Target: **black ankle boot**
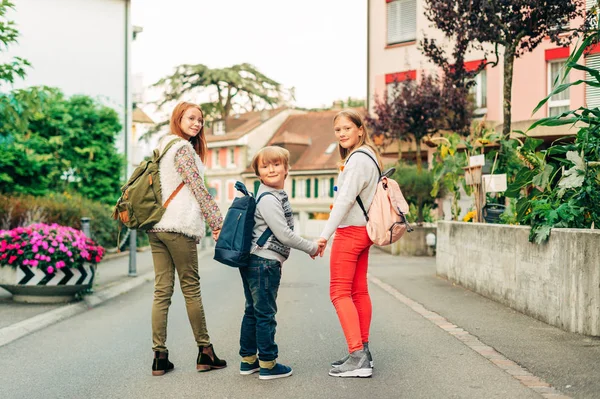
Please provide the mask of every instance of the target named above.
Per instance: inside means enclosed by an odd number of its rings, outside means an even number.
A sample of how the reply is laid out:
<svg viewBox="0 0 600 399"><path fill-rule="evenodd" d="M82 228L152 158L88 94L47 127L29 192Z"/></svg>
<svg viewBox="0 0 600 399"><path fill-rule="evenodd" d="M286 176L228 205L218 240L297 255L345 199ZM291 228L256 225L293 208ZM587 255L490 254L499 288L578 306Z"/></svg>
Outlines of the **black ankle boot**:
<svg viewBox="0 0 600 399"><path fill-rule="evenodd" d="M212 369L220 369L226 367L227 364L225 360L220 360L214 351L212 344L207 345L209 346L199 346L199 353L197 359L197 370L201 372L208 371Z"/></svg>
<svg viewBox="0 0 600 399"><path fill-rule="evenodd" d="M165 373L174 369L174 364L168 360L168 352L163 352L155 351L155 355L152 366L152 376L160 376L165 374Z"/></svg>

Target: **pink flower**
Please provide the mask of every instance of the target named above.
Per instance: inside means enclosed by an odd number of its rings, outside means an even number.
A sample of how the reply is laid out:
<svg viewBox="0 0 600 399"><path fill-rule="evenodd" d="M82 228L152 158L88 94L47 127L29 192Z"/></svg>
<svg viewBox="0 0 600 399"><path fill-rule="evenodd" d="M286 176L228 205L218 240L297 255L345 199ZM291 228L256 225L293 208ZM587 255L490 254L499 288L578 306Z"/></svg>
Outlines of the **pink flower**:
<svg viewBox="0 0 600 399"><path fill-rule="evenodd" d="M17 258L17 256L13 256L15 255L11 256L10 255L8 262L10 264L12 264Z"/></svg>
<svg viewBox="0 0 600 399"><path fill-rule="evenodd" d="M56 241L52 241L51 245L54 247L57 247L58 246L58 242Z"/></svg>
<svg viewBox="0 0 600 399"><path fill-rule="evenodd" d="M70 251L68 251L67 254L70 258L71 257L73 256L73 253Z"/></svg>
<svg viewBox="0 0 600 399"><path fill-rule="evenodd" d="M31 262L30 260L30 265L34 267L37 267L39 263L37 260L32 260Z"/></svg>
<svg viewBox="0 0 600 399"><path fill-rule="evenodd" d="M23 261L23 265L29 265L30 261L31 260L26 259Z"/></svg>
<svg viewBox="0 0 600 399"><path fill-rule="evenodd" d="M47 272L51 274L54 273L54 269L55 270L52 266L48 266L46 270L47 270Z"/></svg>
<svg viewBox="0 0 600 399"><path fill-rule="evenodd" d="M42 243L41 243L43 248L46 250L48 249L48 243L46 241L42 241Z"/></svg>
<svg viewBox="0 0 600 399"><path fill-rule="evenodd" d="M97 263L101 261L101 257L100 256L96 256L95 258L95 262Z"/></svg>
<svg viewBox="0 0 600 399"><path fill-rule="evenodd" d="M55 252L55 248L54 247L50 247L48 250L49 253L52 254Z"/></svg>
<svg viewBox="0 0 600 399"><path fill-rule="evenodd" d="M40 248L36 245L35 244L32 248L32 252L37 253L39 249Z"/></svg>
<svg viewBox="0 0 600 399"><path fill-rule="evenodd" d="M20 249L17 251L18 256L19 255L25 254L24 253L24 251Z"/></svg>
<svg viewBox="0 0 600 399"><path fill-rule="evenodd" d="M35 255L34 258L35 259L37 260L40 259L40 255L41 256L39 253Z"/></svg>

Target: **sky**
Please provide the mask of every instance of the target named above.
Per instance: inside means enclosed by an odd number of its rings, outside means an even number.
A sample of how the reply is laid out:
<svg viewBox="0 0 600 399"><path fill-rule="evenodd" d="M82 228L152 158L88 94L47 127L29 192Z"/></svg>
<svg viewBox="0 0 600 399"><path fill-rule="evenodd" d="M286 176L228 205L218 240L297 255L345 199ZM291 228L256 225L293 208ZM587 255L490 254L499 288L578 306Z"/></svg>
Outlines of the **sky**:
<svg viewBox="0 0 600 399"><path fill-rule="evenodd" d="M172 73L175 67L182 64L204 64L211 68L227 67L240 63L250 63L268 77L277 81L287 88L295 87L296 106L309 108L329 106L337 99L366 98L366 18L367 0L305 0L299 1L277 0L132 0L132 24L144 28L132 45L132 72L143 76L143 85L147 86ZM200 99L181 99L199 102Z"/></svg>

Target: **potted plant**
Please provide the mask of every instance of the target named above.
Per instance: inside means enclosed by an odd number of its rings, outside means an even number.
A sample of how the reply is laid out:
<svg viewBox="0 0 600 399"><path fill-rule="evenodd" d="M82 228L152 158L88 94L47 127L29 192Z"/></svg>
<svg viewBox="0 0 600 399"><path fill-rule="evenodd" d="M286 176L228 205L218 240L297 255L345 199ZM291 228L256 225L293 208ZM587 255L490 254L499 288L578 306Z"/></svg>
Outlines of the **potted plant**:
<svg viewBox="0 0 600 399"><path fill-rule="evenodd" d="M95 274L96 265L102 260L105 250L82 232L73 228L55 224L51 225L41 223L9 230L0 230L0 286L13 294L13 300L25 302L63 302L73 300L76 294L92 286Z"/></svg>

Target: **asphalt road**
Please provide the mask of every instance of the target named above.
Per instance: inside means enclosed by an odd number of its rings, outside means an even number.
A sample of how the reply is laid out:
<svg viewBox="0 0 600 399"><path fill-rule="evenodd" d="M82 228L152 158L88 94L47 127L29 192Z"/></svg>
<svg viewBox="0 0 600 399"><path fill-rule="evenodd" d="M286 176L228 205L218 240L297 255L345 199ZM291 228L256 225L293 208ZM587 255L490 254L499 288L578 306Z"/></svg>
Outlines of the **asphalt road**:
<svg viewBox="0 0 600 399"><path fill-rule="evenodd" d="M293 377L262 382L256 375L239 376L238 336L244 301L241 283L237 270L216 263L208 256L201 259L201 283L209 330L217 354L229 362L229 368L203 373L195 372L196 349L178 285L169 316L168 347L176 369L162 377L151 377L152 360L150 322L152 286L148 284L92 310L32 334L0 348L0 398L264 398L531 398L539 396L491 363L375 285L370 287L374 309L371 344L375 365L373 377L368 379L341 379L328 376L329 363L344 355L345 343L333 308L328 297L328 268L326 258L312 260L302 253L294 253L285 265L278 301L278 326L276 338L280 349L279 361L294 368Z"/></svg>

